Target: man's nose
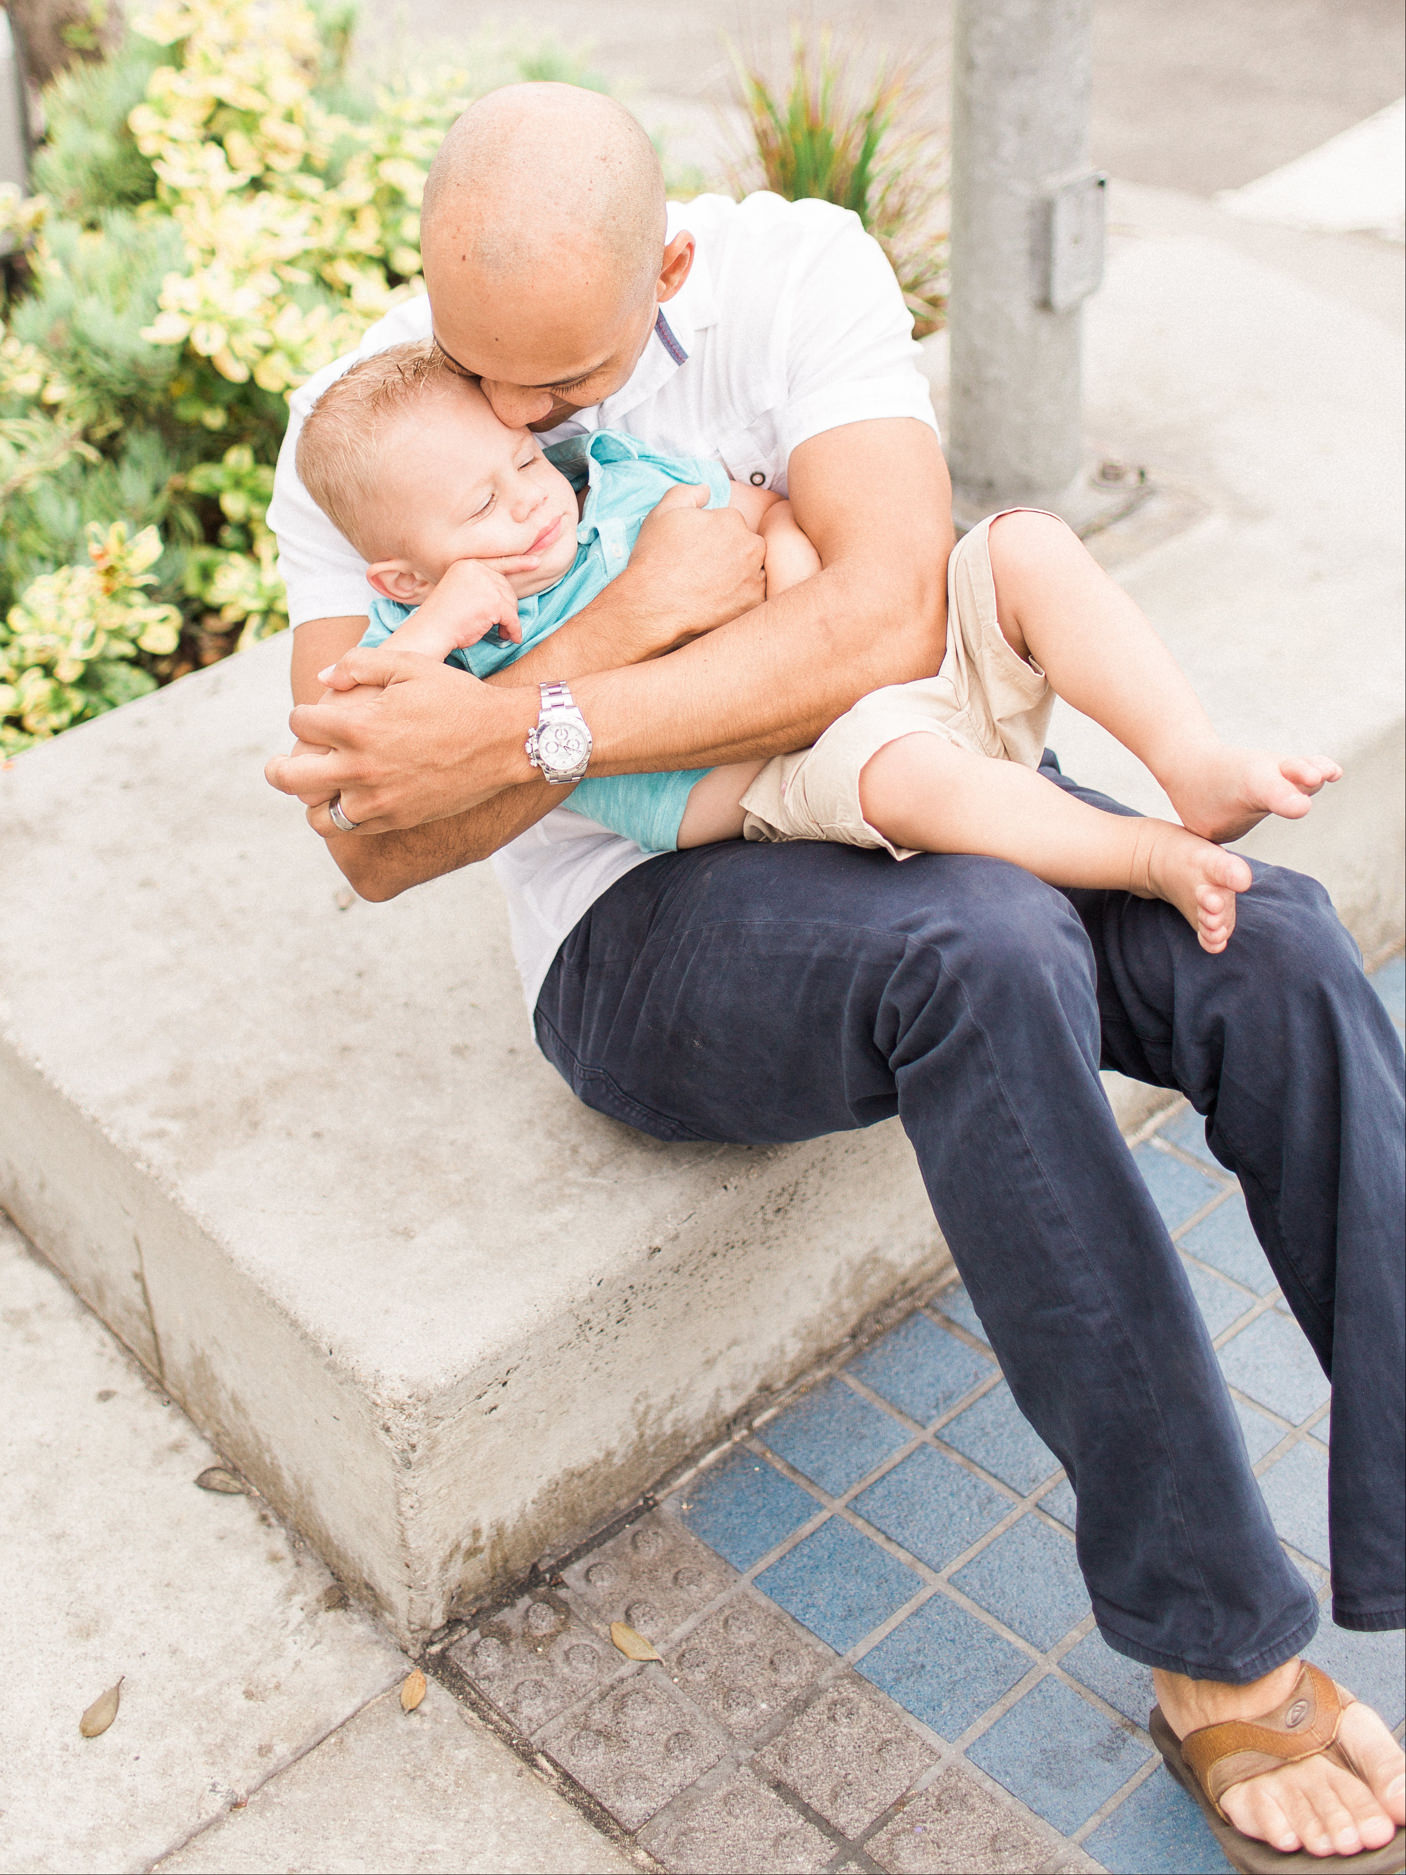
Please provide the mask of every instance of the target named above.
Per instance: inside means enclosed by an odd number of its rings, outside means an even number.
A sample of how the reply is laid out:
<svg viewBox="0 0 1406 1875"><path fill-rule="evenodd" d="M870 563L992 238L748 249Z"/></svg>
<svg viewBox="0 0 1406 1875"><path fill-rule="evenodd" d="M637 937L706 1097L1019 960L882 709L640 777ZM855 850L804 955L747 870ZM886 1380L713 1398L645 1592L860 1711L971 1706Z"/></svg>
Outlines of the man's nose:
<svg viewBox="0 0 1406 1875"><path fill-rule="evenodd" d="M549 391L483 380L481 386L499 420L509 427L524 427L545 418L551 411L555 400Z"/></svg>

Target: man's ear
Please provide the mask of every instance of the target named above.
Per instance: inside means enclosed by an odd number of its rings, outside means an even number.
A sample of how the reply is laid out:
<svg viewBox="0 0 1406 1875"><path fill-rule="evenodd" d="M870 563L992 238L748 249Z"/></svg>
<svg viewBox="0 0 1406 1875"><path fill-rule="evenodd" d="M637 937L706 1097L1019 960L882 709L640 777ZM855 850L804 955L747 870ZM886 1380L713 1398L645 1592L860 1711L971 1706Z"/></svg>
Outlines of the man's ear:
<svg viewBox="0 0 1406 1875"><path fill-rule="evenodd" d="M691 270L695 253L695 241L691 234L685 231L677 235L665 248L659 277L655 291L656 302L662 303L674 297L682 287Z"/></svg>
<svg viewBox="0 0 1406 1875"><path fill-rule="evenodd" d="M382 560L366 569L366 579L380 595L404 605L415 606L423 602L433 588L433 583L416 573L405 559Z"/></svg>

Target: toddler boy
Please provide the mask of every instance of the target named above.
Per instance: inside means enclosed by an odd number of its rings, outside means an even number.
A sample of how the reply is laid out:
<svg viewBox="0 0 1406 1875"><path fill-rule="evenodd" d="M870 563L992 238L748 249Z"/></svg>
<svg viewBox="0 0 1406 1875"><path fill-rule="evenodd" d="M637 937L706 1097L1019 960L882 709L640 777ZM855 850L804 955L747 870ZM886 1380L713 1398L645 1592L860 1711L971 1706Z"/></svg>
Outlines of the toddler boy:
<svg viewBox="0 0 1406 1875"><path fill-rule="evenodd" d="M1084 549L1056 517L1018 509L979 523L951 554L947 651L935 676L865 696L804 752L715 769L583 779L564 804L650 849L664 851L727 839L822 839L883 848L900 860L918 851L980 853L1018 863L1055 886L1119 888L1172 902L1212 953L1223 949L1234 927L1236 895L1252 883L1248 863L1220 848L1272 811L1296 819L1340 768L1324 757L1281 757L1223 745L1149 622L1112 586L1097 617L1063 603L1061 571ZM662 498L734 506L763 537L769 597L818 571L821 562L783 499L730 481L718 463L653 454L632 437L598 430L543 449L532 433L503 426L476 385L424 342L393 347L360 362L322 393L298 440L298 471L309 492L368 562L367 578L378 593L364 645L386 639L485 676L513 662L576 614L625 566L643 521ZM1152 770L1185 823L1104 813L1070 796L1037 772L1055 694L1104 725ZM1034 553L1049 568L1047 601L1019 621L999 616L1001 565Z"/></svg>

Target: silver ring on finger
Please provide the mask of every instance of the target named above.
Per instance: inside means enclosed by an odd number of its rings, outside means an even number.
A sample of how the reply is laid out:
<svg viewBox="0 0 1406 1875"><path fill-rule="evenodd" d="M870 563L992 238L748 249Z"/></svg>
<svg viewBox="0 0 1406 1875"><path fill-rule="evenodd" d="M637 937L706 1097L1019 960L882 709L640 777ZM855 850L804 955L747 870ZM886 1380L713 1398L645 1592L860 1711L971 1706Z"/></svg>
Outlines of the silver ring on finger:
<svg viewBox="0 0 1406 1875"><path fill-rule="evenodd" d="M344 833L354 832L360 824L351 820L345 813L341 807L340 794L332 798L328 805L329 815L335 828Z"/></svg>

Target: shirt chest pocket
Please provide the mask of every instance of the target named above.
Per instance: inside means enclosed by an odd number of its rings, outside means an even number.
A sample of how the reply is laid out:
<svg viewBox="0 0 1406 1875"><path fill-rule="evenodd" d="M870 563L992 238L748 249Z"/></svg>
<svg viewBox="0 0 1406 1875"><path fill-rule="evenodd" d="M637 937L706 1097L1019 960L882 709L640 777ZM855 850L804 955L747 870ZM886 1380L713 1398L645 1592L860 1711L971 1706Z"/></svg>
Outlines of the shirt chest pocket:
<svg viewBox="0 0 1406 1875"><path fill-rule="evenodd" d="M749 426L732 430L720 438L716 446L718 454L733 481L759 488L766 487L782 494L786 492L785 464L780 458L775 424L764 415Z"/></svg>

